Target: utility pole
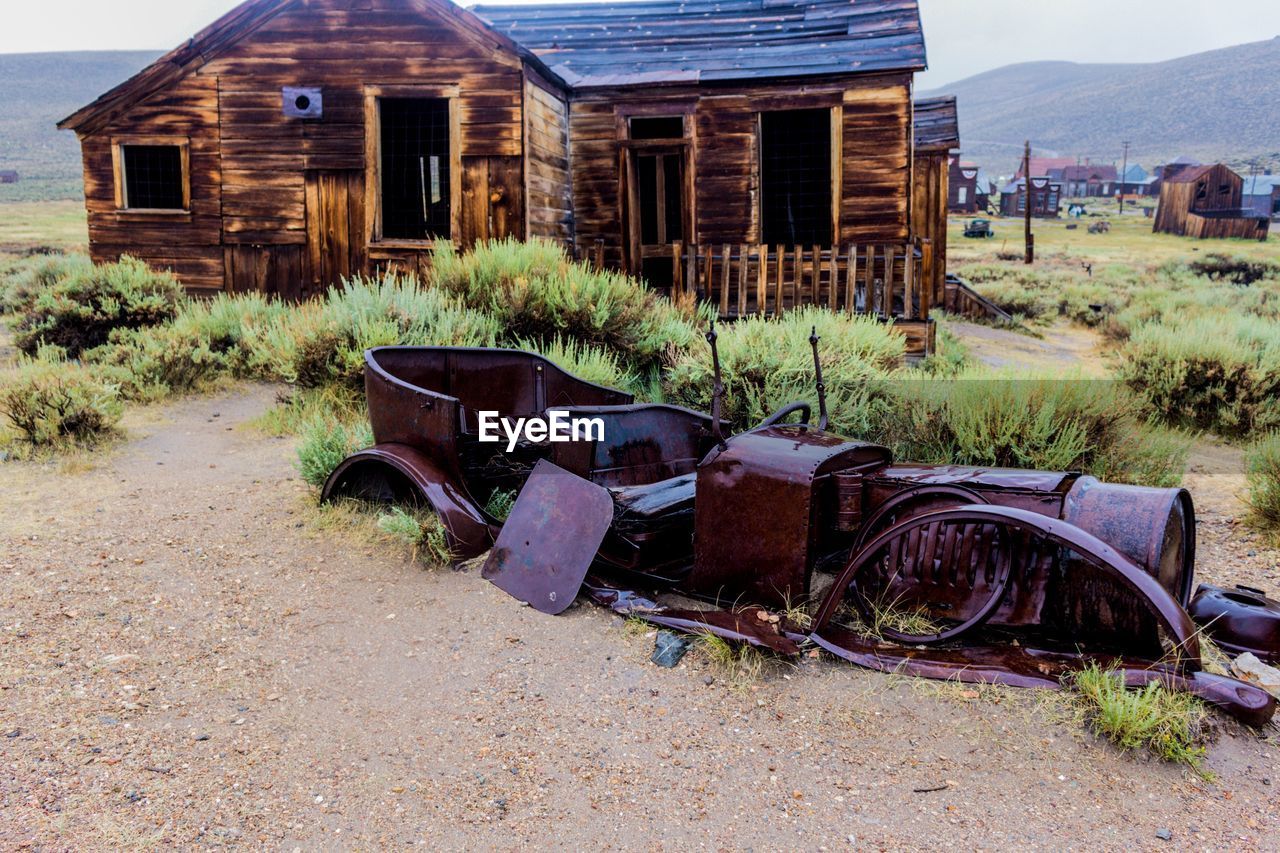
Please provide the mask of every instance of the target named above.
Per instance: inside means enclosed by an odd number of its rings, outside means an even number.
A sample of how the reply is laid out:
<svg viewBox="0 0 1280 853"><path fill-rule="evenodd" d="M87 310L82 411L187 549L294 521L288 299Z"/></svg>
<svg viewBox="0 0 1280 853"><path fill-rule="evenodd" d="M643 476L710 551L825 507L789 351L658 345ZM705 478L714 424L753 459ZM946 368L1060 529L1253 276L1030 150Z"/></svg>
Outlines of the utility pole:
<svg viewBox="0 0 1280 853"><path fill-rule="evenodd" d="M1127 179L1127 174L1128 154L1131 143L1125 140L1123 143L1124 156L1123 163L1124 163L1120 177L1120 184L1119 215L1123 217L1124 209L1124 195L1125 183Z"/></svg>
<svg viewBox="0 0 1280 853"><path fill-rule="evenodd" d="M1031 165L1031 145L1028 139L1025 145L1023 168L1024 179L1025 211L1025 263L1029 265L1034 263L1034 236L1032 232L1032 207L1033 203Z"/></svg>

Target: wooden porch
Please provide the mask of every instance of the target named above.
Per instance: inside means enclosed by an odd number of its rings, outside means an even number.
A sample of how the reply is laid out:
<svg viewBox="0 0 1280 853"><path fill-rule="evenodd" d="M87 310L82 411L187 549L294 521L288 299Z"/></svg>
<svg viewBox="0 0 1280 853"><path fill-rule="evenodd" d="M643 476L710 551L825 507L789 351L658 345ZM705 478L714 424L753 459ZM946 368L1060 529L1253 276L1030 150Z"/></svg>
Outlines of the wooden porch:
<svg viewBox="0 0 1280 853"><path fill-rule="evenodd" d="M908 338L908 358L920 358L934 351L935 330L929 316L934 296L923 271L932 269L933 245L927 240L916 240L909 243L853 245L832 247L770 246L755 244L694 245L677 242L672 247L672 294L686 294L717 307L722 321L753 316L773 316L810 305L841 313L873 315L894 323ZM601 269L605 267L604 241L598 240L585 251L579 249L579 258Z"/></svg>

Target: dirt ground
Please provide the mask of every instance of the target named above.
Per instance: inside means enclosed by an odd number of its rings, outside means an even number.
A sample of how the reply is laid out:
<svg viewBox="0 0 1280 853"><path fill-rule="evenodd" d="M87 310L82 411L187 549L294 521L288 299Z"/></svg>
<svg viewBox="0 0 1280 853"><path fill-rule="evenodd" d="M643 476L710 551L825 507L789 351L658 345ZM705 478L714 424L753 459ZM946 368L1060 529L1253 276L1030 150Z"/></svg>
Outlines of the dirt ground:
<svg viewBox="0 0 1280 853"><path fill-rule="evenodd" d="M1055 324L1038 337L1006 329L949 318L946 326L961 339L975 361L993 368L1044 371L1065 370L1086 378L1105 378L1109 375L1098 336L1089 330L1063 321Z"/></svg>
<svg viewBox="0 0 1280 853"><path fill-rule="evenodd" d="M271 404L275 389L253 386L130 414L128 440L83 464L7 462L0 475L0 846L71 850L116 845L217 845L295 849L429 845L434 848L808 849L877 848L1275 848L1280 837L1280 734L1250 732L1224 720L1207 762L1217 781L1120 752L1087 734L1049 693L975 688L885 676L817 658L774 670L752 690L734 690L697 654L672 671L648 663L653 640L588 604L551 618L521 606L470 571L423 570L397 547L344 527L323 527L292 465L293 441L266 438L245 424ZM1189 480L1202 509L1200 576L1280 588L1280 558L1240 532L1233 476L1214 473L1239 461L1230 447L1199 454Z"/></svg>

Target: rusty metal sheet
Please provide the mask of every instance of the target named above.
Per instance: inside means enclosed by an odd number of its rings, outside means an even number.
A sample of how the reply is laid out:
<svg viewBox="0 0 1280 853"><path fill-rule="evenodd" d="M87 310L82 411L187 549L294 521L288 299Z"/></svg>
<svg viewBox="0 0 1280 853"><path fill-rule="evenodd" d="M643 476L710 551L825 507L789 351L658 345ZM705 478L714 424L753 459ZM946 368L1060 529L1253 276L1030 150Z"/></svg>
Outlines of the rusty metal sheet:
<svg viewBox="0 0 1280 853"><path fill-rule="evenodd" d="M1129 687L1139 687L1156 680L1170 687L1188 691L1243 722L1255 726L1265 725L1274 715L1277 701L1262 689L1236 679L1200 671L1185 671L1168 664L1115 656L1057 652L1012 645L975 645L949 649L900 646L878 642L846 629L832 626L811 638L818 646L839 658L869 669L938 680L1055 689L1063 686L1063 677L1094 662L1105 669L1115 665Z"/></svg>
<svg viewBox="0 0 1280 853"><path fill-rule="evenodd" d="M613 503L609 491L541 459L534 468L483 567L482 576L507 593L542 612L553 615L564 611L575 598L613 519Z"/></svg>

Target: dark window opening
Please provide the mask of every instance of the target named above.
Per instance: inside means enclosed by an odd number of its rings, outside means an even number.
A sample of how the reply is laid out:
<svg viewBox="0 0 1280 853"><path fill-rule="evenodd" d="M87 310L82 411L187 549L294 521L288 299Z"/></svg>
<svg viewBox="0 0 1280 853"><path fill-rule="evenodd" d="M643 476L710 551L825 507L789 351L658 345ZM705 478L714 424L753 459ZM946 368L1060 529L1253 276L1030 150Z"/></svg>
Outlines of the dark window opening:
<svg viewBox="0 0 1280 853"><path fill-rule="evenodd" d="M125 208L142 209L184 209L184 184L181 147L177 145L121 145L125 187Z"/></svg>
<svg viewBox="0 0 1280 853"><path fill-rule="evenodd" d="M683 238L682 192L683 178L683 156L675 152L653 155L637 155L637 171L641 240L642 245L666 245Z"/></svg>
<svg viewBox="0 0 1280 853"><path fill-rule="evenodd" d="M642 264L641 275L645 282L652 288L668 290L674 286L674 277L673 260L669 257L644 258Z"/></svg>
<svg viewBox="0 0 1280 853"><path fill-rule="evenodd" d="M451 234L450 187L449 101L441 98L388 98L380 100L381 148L381 188L382 237L394 239L429 239L433 237L448 238Z"/></svg>
<svg viewBox="0 0 1280 853"><path fill-rule="evenodd" d="M684 135L684 119L680 116L672 117L635 117L630 119L630 137L634 140L673 139L682 139Z"/></svg>
<svg viewBox="0 0 1280 853"><path fill-rule="evenodd" d="M791 245L830 245L832 241L831 111L823 109L761 113L761 212L762 238L765 243Z"/></svg>

